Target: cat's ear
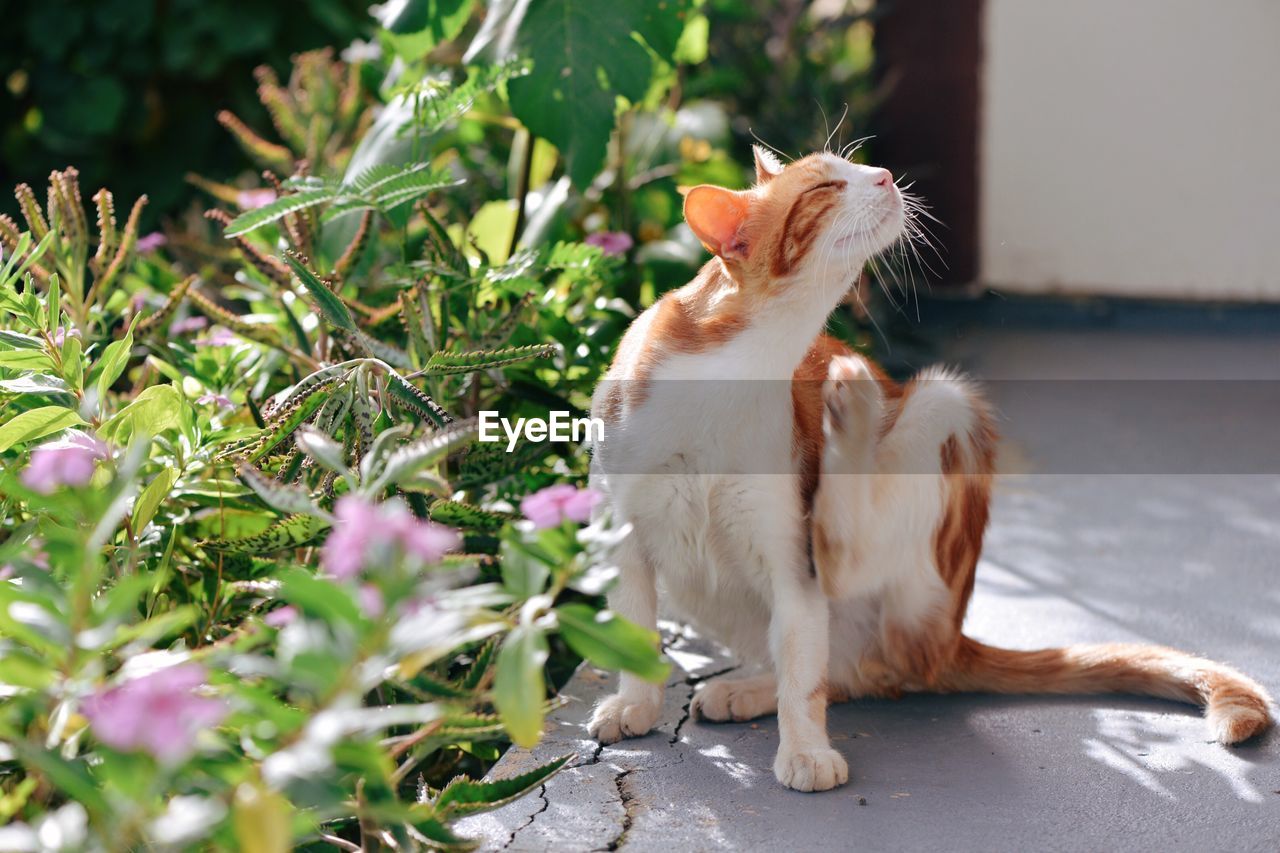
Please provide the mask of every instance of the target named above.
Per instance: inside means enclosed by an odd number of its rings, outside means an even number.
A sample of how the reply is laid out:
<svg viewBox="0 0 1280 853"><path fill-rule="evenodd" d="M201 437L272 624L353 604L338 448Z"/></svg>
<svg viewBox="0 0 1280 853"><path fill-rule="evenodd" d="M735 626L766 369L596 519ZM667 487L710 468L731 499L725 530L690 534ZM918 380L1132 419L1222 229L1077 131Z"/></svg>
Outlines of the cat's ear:
<svg viewBox="0 0 1280 853"><path fill-rule="evenodd" d="M684 216L692 231L710 252L727 260L746 259L747 245L742 230L749 208L749 201L746 194L710 185L702 185L692 188L684 198Z"/></svg>
<svg viewBox="0 0 1280 853"><path fill-rule="evenodd" d="M783 171L783 164L772 151L760 145L753 145L756 180L758 184L765 184Z"/></svg>

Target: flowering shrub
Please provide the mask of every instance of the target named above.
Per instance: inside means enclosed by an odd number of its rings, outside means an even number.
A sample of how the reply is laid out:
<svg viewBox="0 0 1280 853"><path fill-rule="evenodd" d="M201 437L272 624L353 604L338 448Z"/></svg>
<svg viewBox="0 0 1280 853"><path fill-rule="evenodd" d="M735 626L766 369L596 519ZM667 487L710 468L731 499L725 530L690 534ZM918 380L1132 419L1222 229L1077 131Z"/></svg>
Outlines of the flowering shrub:
<svg viewBox="0 0 1280 853"><path fill-rule="evenodd" d="M225 183L189 176L214 206L204 218L140 234L144 196L118 217L114 195L102 189L85 204L75 169L52 173L47 194L18 187L19 217L0 220L0 849L204 849L276 851L307 844L352 849L466 849L451 820L520 797L560 768L563 758L509 779L477 781L509 742L530 746L540 737L552 687L580 658L657 681L668 674L653 634L599 608L615 539L594 492L569 484L585 475L586 456L567 444L477 444L474 416L489 409L517 419L588 408L591 389L635 310L687 275L702 250L679 228L679 184L746 178L710 141L728 123L707 103L685 110L666 97L678 64L705 53L707 19L687 0L593 17L564 0L490 6L480 22L480 4L409 2L381 5L379 39L356 50L302 53L287 79L259 70L262 121L222 111L217 120L262 172ZM580 44L613 43L605 68Z"/></svg>

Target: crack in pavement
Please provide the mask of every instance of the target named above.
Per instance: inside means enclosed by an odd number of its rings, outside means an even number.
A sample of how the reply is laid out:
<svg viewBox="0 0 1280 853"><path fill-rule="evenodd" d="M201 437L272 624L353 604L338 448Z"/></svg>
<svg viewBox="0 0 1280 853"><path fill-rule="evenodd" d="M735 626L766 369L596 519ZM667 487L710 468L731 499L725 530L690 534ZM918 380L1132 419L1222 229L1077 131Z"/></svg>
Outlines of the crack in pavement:
<svg viewBox="0 0 1280 853"><path fill-rule="evenodd" d="M718 671L698 676L690 675L683 682L690 687L688 699L683 706L683 715L676 725L669 741L670 745L675 745L679 740L682 729L691 717L691 707L693 698L699 685L704 682L732 672L740 667L733 665Z"/></svg>
<svg viewBox="0 0 1280 853"><path fill-rule="evenodd" d="M632 827L634 820L633 805L637 802L634 796L627 788L626 780L635 769L627 769L614 778L619 800L624 812L622 823L619 833L601 850L606 851L617 851L625 843L626 837Z"/></svg>
<svg viewBox="0 0 1280 853"><path fill-rule="evenodd" d="M513 830L502 849L507 849L514 843L518 834L528 828L533 823L537 816L547 811L550 805L549 799L547 796L547 787L545 782L540 787L538 795L542 802L542 807L532 813L524 823Z"/></svg>

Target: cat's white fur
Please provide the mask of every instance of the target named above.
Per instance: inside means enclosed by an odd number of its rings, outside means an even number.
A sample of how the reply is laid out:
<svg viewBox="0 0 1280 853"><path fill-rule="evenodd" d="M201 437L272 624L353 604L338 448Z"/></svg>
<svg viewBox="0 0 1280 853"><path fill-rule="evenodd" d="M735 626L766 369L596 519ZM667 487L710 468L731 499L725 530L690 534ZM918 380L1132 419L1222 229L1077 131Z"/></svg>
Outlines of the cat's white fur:
<svg viewBox="0 0 1280 853"><path fill-rule="evenodd" d="M791 376L862 264L899 237L903 224L902 202L895 187L882 185L883 172L830 156L832 169L848 182L837 214L780 298L727 343L704 352L672 355L657 366L644 401L625 415L596 450L592 485L606 494L616 521L634 528L615 555L621 574L610 600L613 609L643 626L656 627L658 588L683 616L764 674L710 682L698 696L695 710L714 719L745 718L767 712L777 696L781 740L773 770L782 784L802 790L827 789L848 780L846 760L830 746L823 722L808 712L814 694L824 690L829 670L856 671L860 653L878 627L884 606L910 614L946 598L927 546L943 506L940 474L902 478L883 494L896 505L877 517L895 520L884 526L868 517L876 485L857 475L827 492L851 526L843 532L875 550L857 589L842 590L847 602L828 602L811 572L793 441ZM967 430L967 400L943 380L914 396L891 435L894 443L876 453L937 461L939 445L949 433ZM663 689L623 672L619 692L599 704L589 728L603 743L645 733L657 720ZM840 455L862 452L836 443L827 448L827 466L842 471ZM869 424L878 418L878 399L859 400ZM859 362L849 358L842 369L857 371Z"/></svg>

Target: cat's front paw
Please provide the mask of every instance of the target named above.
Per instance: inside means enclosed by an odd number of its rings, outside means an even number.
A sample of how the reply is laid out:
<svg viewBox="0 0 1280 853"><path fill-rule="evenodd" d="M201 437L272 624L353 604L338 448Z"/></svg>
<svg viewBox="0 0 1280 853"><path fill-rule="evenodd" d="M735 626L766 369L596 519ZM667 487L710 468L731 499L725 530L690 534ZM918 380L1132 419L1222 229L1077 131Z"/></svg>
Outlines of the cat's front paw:
<svg viewBox="0 0 1280 853"><path fill-rule="evenodd" d="M588 734L602 745L612 744L625 738L638 737L648 733L656 723L662 709L659 703L647 701L637 702L630 698L621 694L614 694L602 700L596 708L588 725Z"/></svg>
<svg viewBox="0 0 1280 853"><path fill-rule="evenodd" d="M828 370L828 378L823 387L823 396L825 408L824 431L829 438L844 437L860 443L873 439L879 427L883 409L883 392L868 363L860 355L833 357Z"/></svg>
<svg viewBox="0 0 1280 853"><path fill-rule="evenodd" d="M848 765L844 757L834 749L824 748L789 750L780 749L774 763L774 773L779 782L789 788L803 792L828 790L848 782Z"/></svg>

